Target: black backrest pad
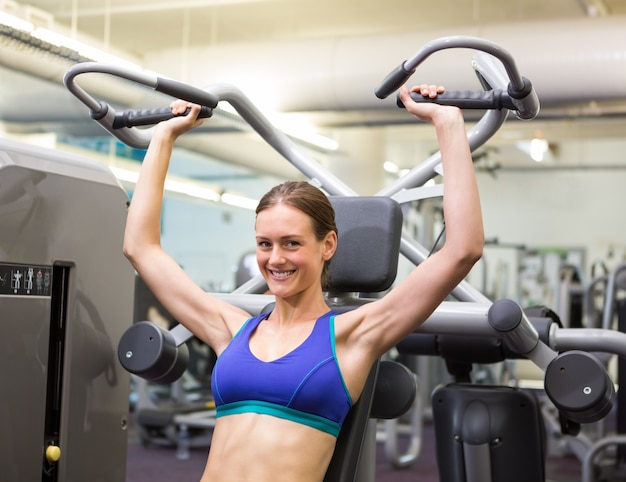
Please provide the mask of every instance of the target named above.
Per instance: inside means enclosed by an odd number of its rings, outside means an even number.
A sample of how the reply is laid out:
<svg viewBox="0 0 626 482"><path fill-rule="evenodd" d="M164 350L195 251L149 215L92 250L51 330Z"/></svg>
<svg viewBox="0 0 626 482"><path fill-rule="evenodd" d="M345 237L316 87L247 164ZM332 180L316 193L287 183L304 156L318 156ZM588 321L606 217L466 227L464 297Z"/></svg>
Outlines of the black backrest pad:
<svg viewBox="0 0 626 482"><path fill-rule="evenodd" d="M337 251L330 263L330 291L343 292L379 292L388 289L396 278L402 226L402 213L399 203L387 197L371 196L350 197L346 196L330 196L330 200L335 210L336 220L339 233L339 238Z"/></svg>
<svg viewBox="0 0 626 482"><path fill-rule="evenodd" d="M395 279L397 270L402 224L402 213L398 203L386 197L362 197L329 197L334 208L339 235L338 248L330 264L330 292L347 293L353 292L368 293L384 291L390 287ZM356 478L361 460L361 453L371 413L380 362L378 360L373 366L360 398L350 412L344 423L338 438L334 454L323 482L352 482ZM330 306L340 313L356 307L352 302L349 306Z"/></svg>

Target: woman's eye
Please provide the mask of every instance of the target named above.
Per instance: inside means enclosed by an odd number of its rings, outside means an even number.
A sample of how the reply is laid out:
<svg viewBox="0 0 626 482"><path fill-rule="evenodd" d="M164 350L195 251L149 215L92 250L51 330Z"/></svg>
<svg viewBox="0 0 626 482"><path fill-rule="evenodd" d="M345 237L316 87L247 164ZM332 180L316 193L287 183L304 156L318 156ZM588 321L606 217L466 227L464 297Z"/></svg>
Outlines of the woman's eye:
<svg viewBox="0 0 626 482"><path fill-rule="evenodd" d="M291 247L296 247L300 246L300 243L296 241L288 241L286 244L286 246Z"/></svg>
<svg viewBox="0 0 626 482"><path fill-rule="evenodd" d="M266 248L270 247L270 243L266 241L259 241L258 243L258 247L262 248Z"/></svg>

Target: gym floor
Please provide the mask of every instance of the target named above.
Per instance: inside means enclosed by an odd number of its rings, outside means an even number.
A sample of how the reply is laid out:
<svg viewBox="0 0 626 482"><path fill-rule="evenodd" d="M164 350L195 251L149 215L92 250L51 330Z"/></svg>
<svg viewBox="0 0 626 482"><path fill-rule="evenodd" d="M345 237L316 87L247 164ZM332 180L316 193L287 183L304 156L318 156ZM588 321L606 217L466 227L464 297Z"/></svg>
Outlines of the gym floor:
<svg viewBox="0 0 626 482"><path fill-rule="evenodd" d="M187 460L180 460L176 458L176 453L174 448L155 446L143 447L134 433L131 415L128 450L126 482L169 482L173 480L184 482L199 482L206 460L207 448L195 448L191 450L191 457ZM431 424L423 427L424 437L420 453L416 461L408 468L401 470L394 470L386 459L384 453L384 447L379 443L378 448L376 466L376 482L439 482L435 454L433 430ZM580 482L580 464L574 457L560 457L558 458L548 458L546 466L547 472L547 480L551 482Z"/></svg>

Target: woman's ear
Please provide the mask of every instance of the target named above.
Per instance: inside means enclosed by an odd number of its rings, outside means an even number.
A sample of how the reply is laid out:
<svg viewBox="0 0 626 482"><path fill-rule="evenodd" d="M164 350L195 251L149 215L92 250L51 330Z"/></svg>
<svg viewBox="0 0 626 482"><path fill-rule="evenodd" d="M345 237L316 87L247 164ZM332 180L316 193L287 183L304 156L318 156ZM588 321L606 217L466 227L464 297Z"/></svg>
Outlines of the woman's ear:
<svg viewBox="0 0 626 482"><path fill-rule="evenodd" d="M330 231L326 236L324 240L324 250L323 255L325 262L332 258L337 248L337 241L338 243L337 233L334 231Z"/></svg>

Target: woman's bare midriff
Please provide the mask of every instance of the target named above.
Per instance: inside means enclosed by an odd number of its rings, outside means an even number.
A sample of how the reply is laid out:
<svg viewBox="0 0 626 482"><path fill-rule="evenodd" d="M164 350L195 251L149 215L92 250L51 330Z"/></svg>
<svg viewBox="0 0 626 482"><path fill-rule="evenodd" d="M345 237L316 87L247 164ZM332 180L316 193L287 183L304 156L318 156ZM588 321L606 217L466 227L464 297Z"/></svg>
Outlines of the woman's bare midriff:
<svg viewBox="0 0 626 482"><path fill-rule="evenodd" d="M336 437L314 428L271 416L251 413L226 416L218 419L213 434L208 461L201 482L322 482L335 447Z"/></svg>

